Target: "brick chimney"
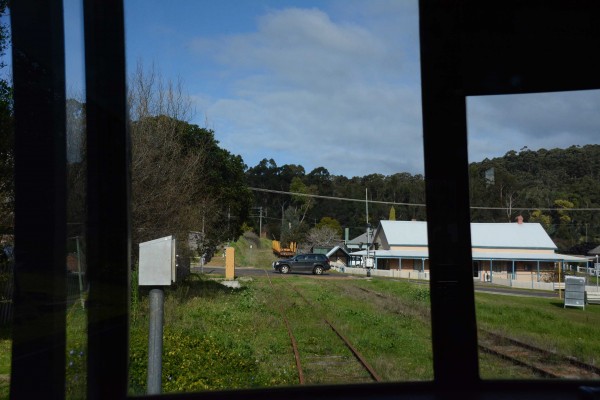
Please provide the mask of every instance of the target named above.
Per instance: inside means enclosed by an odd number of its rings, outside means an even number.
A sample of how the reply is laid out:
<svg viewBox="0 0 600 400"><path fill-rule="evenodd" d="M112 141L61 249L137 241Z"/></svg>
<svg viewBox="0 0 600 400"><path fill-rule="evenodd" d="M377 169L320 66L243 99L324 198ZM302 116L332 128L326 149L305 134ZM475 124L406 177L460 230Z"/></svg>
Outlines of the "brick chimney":
<svg viewBox="0 0 600 400"><path fill-rule="evenodd" d="M522 224L523 222L523 217L520 215L516 217L517 221L518 224Z"/></svg>

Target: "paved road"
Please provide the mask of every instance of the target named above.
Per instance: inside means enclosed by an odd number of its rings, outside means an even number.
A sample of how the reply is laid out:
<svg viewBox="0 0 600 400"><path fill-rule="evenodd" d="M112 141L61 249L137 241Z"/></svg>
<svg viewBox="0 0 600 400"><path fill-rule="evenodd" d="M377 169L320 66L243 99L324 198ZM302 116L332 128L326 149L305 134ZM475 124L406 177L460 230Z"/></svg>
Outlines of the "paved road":
<svg viewBox="0 0 600 400"><path fill-rule="evenodd" d="M494 293L503 295L526 296L533 297L558 298L558 292L536 290L518 289L481 282L474 282L475 291L481 292ZM265 276L265 271L271 277L278 278L286 276L270 269L266 270L249 267L238 267L235 271L236 276ZM366 279L366 277L362 277L340 273L333 271L327 271L322 275L317 278L330 279ZM226 268L218 266L207 266L203 268L203 272L207 274L220 274L224 276ZM301 272L292 272L288 275L316 276L309 273ZM192 272L202 272L200 268L192 268ZM422 281L423 284L428 284L428 281Z"/></svg>

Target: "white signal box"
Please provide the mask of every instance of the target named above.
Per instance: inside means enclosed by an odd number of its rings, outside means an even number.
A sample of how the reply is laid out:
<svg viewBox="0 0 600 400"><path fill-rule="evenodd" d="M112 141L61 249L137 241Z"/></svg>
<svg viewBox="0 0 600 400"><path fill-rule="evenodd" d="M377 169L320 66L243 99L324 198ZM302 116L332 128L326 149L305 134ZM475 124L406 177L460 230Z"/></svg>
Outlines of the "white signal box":
<svg viewBox="0 0 600 400"><path fill-rule="evenodd" d="M176 280L176 241L173 235L141 243L139 245L139 277L138 281L140 286L168 286Z"/></svg>
<svg viewBox="0 0 600 400"><path fill-rule="evenodd" d="M585 310L585 291L586 277L565 276L565 298L564 307L570 306L579 307L583 307Z"/></svg>

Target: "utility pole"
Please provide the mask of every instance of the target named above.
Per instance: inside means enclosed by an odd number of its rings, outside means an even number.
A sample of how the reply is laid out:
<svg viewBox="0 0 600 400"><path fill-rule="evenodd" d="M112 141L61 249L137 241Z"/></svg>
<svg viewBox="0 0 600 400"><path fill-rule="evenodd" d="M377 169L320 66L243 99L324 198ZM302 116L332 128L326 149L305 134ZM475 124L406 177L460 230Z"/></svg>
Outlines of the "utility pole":
<svg viewBox="0 0 600 400"><path fill-rule="evenodd" d="M259 207L252 207L252 209L258 209L259 211L259 237L261 236L262 230L263 209L263 207L261 206ZM251 215L251 217L256 217L255 215Z"/></svg>
<svg viewBox="0 0 600 400"><path fill-rule="evenodd" d="M366 253L365 266L367 269L367 277L371 276L369 263L370 261L369 257L370 237L370 227L368 213L368 190L366 187L365 191L365 195L366 215L366 226L367 244Z"/></svg>
<svg viewBox="0 0 600 400"><path fill-rule="evenodd" d="M260 211L259 224L259 238L261 237L262 231L262 207L263 206L259 207Z"/></svg>

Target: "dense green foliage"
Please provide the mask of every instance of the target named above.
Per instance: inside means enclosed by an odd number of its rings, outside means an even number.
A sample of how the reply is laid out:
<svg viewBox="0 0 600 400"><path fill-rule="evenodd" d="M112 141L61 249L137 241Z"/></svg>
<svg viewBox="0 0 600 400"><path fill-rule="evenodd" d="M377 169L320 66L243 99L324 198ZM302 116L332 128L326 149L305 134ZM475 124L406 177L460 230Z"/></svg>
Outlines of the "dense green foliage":
<svg viewBox="0 0 600 400"><path fill-rule="evenodd" d="M293 360L288 347L289 339L274 309L267 307L268 296L263 287L249 284L241 290L233 290L205 277L194 275L165 290L165 320L163 360L163 391L168 392L230 389L285 385L291 383L293 378ZM146 290L139 303L131 309L130 340L130 394L144 394L146 384L148 337L148 299ZM274 369L272 365L283 360L283 364Z"/></svg>
<svg viewBox="0 0 600 400"><path fill-rule="evenodd" d="M541 222L561 250L581 254L600 243L600 213L593 211L575 209L600 208L600 145L571 146L566 149L510 151L502 157L473 163L469 166L470 186L471 218L473 222L514 222L518 215L522 215L525 222ZM314 198L309 208L298 202L297 196L254 191L255 205L263 207L263 214L267 216L266 235L277 238L285 236L285 230L298 224L295 228L298 233L307 232L307 228L302 229L302 224L311 226L325 216L338 221L342 228L350 228L350 239L364 233L366 222L365 189L369 200L369 221L373 227L380 221L393 217L398 220L426 220L424 176L401 173L388 176L377 174L351 178L332 175L322 166L307 174L302 166L294 165L278 166L273 159L263 161L246 171L249 187L295 192L294 188L300 188L305 193L358 200L352 201ZM258 227L258 220L248 222ZM386 202L390 204L379 204L374 202Z"/></svg>
<svg viewBox="0 0 600 400"><path fill-rule="evenodd" d="M234 155L219 147L213 131L164 115L143 117L131 123L132 147L132 231L134 250L140 242L174 234L178 240L178 251L180 255L187 250L189 231L201 232L205 234L191 251L189 255L212 253L219 243L240 236L242 224L247 219L251 196L247 188L243 162L240 156Z"/></svg>
<svg viewBox="0 0 600 400"><path fill-rule="evenodd" d="M263 161L247 170L249 187L291 192L293 187L299 187L298 180L302 181L309 190L304 192L324 196L354 199L358 201L343 201L317 198L313 198L311 205L303 219L304 210L295 197L274 193L254 192L255 206L262 206L267 223L263 225L267 231L267 236L278 238L283 234L282 229L286 229L296 221L312 227L324 217L329 217L339 222L342 228L350 228L350 239L364 232L366 224L365 205L364 201L366 188L369 200L416 204L425 203L424 179L422 175L412 175L405 172L388 176L377 174L350 178L343 176L332 175L323 167L317 168L307 174L302 166L294 165L284 165L279 167L273 159ZM396 207L396 218L425 220L425 207L419 206L405 205ZM389 204L369 204L369 222L372 224L389 217ZM286 218L286 211L296 217L290 222L290 217ZM257 220L251 221L256 228ZM297 242L301 237L295 236ZM309 231L305 227L304 232Z"/></svg>
<svg viewBox="0 0 600 400"><path fill-rule="evenodd" d="M267 269L271 269L272 262L276 260L276 258L272 251L272 244L270 240L263 238L259 238L255 233L248 231L239 237L237 241L231 243L231 245L235 251L235 267L247 267L251 266L256 268Z"/></svg>
<svg viewBox="0 0 600 400"><path fill-rule="evenodd" d="M13 229L14 184L13 174L14 168L13 143L14 139L13 126L12 93L11 83L0 76L0 182L0 235L12 233ZM7 26L0 24L0 57L6 54L10 41L10 34ZM0 16L4 16L8 9L8 0L0 0ZM0 61L0 72L7 66Z"/></svg>
<svg viewBox="0 0 600 400"><path fill-rule="evenodd" d="M494 210L472 209L472 220L476 222L501 222L514 221L517 215L523 215L525 221L540 222L562 251L567 251L578 246L579 252L588 250L600 241L600 215L597 211L575 210L574 209L600 208L600 145L587 145L582 147L572 146L566 149L541 149L537 151L525 150L519 152L509 151L503 157L470 164L471 206L504 207L504 210ZM486 177L486 171L493 171L493 181Z"/></svg>

